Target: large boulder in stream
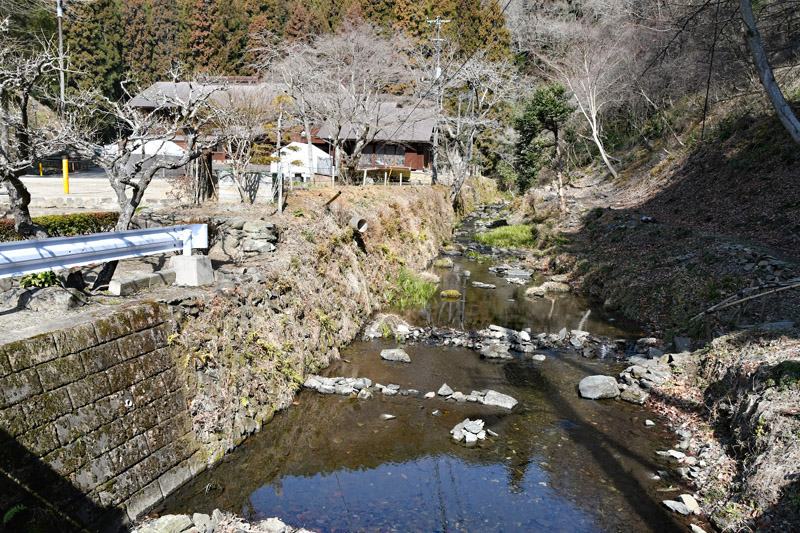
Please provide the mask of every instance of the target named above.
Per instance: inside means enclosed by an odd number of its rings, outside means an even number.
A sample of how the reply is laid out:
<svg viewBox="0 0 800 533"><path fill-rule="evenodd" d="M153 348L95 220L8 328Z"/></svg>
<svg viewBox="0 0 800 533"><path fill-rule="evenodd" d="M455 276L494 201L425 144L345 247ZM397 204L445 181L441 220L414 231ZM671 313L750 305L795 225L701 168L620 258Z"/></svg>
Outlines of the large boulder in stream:
<svg viewBox="0 0 800 533"><path fill-rule="evenodd" d="M579 392L582 397L588 399L599 399L616 398L620 393L616 379L610 376L594 375L582 379L579 384Z"/></svg>
<svg viewBox="0 0 800 533"><path fill-rule="evenodd" d="M488 390L478 400L482 405L493 406L511 410L517 405L518 401L509 395L504 394L493 390Z"/></svg>
<svg viewBox="0 0 800 533"><path fill-rule="evenodd" d="M399 348L393 349L386 349L382 350L380 355L382 359L389 361L396 361L406 363L411 363L411 360L409 356L403 349Z"/></svg>

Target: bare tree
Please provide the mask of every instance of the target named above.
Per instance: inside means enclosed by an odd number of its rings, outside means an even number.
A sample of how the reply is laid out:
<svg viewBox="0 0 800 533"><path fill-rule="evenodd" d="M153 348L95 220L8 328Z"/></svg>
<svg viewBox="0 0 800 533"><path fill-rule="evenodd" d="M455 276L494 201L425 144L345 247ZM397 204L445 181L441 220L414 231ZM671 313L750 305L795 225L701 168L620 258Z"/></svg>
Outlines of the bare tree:
<svg viewBox="0 0 800 533"><path fill-rule="evenodd" d="M762 84L782 124L796 143L800 144L800 123L785 99L775 78L765 50L757 27L750 0L740 0L740 9L743 22L745 38L754 60Z"/></svg>
<svg viewBox="0 0 800 533"><path fill-rule="evenodd" d="M267 133L267 129L278 113L276 106L276 97L267 85L258 85L232 86L221 92L213 99L214 117L212 125L221 140L231 166L232 177L241 197L242 202L254 203L258 183L248 183L247 172L254 157L258 141L263 140Z"/></svg>
<svg viewBox="0 0 800 533"><path fill-rule="evenodd" d="M262 44L253 51L257 57L256 70L272 81L278 80L286 94L291 98L291 114L301 122L307 146L306 154L306 166L313 175L313 158L312 129L314 124L322 123L324 119L311 104L320 88L318 77L322 73L316 68L311 46L307 46L308 39L298 39L292 42L277 40L272 34L255 38Z"/></svg>
<svg viewBox="0 0 800 533"><path fill-rule="evenodd" d="M141 204L148 186L160 171L180 169L204 153L198 142L203 128L213 117L208 101L219 88L194 82L164 82L156 84L134 98L126 92L125 101L113 101L95 92L85 94L79 99L68 103L64 115L70 119L74 133L69 142L80 155L92 161L104 170L111 186L115 191L119 208L119 217L115 230L122 231L128 229L136 210ZM90 118L101 116L113 123L118 133L117 141L105 146ZM117 261L106 263L93 285L95 289L109 282L116 268Z"/></svg>
<svg viewBox="0 0 800 533"><path fill-rule="evenodd" d="M580 111L589 126L591 138L598 150L605 165L615 179L619 176L612 163L602 140L603 134L602 122L604 111L619 102L621 93L624 89L623 79L627 71L624 64L630 53L625 47L629 34L624 28L615 32L607 24L595 27L584 26L582 31L577 33L570 43L568 49L559 57L546 56L541 53L537 55L571 91Z"/></svg>
<svg viewBox="0 0 800 533"><path fill-rule="evenodd" d="M380 37L376 29L371 24L346 22L337 33L324 35L309 43L297 43L288 49L282 71L287 91L296 103L298 114L304 119L304 128L309 138L312 123L323 124L319 134L327 139L334 151L334 167L343 171L345 180L352 181L364 149L379 134L382 125L393 112L393 105L386 105L389 88L409 82L410 74L409 62L397 42L390 42Z"/></svg>
<svg viewBox="0 0 800 533"><path fill-rule="evenodd" d="M125 101L112 101L95 93L91 97L95 107L76 106L68 110L74 124L85 124L72 142L81 155L91 160L104 170L109 181L117 196L120 212L116 230L121 231L128 229L135 210L140 206L147 188L159 171L179 169L203 154L198 142L202 129L214 117L208 101L219 88L195 82L165 82L156 84L133 99L128 94ZM114 124L119 137L112 144L104 145L94 129L85 126L87 115L103 115ZM165 148L179 148L179 153L168 153Z"/></svg>
<svg viewBox="0 0 800 533"><path fill-rule="evenodd" d="M20 177L39 160L55 155L64 149L68 131L58 117L53 115L46 121L33 121L28 107L37 100L54 105L58 100L48 94L50 78L58 71L58 56L47 41L42 44L40 51L28 52L21 43L5 36L8 24L8 19L0 24L0 36L3 40L0 50L0 181L6 188L9 198L16 231L22 235L40 238L48 236L42 228L32 222L29 207L31 200L30 193Z"/></svg>
<svg viewBox="0 0 800 533"><path fill-rule="evenodd" d="M496 63L489 61L483 53L477 53L459 66L452 64L450 70L444 70L442 75L445 80L445 98L448 102L448 109L444 114L441 121L442 128L445 134L442 139L445 157L453 175L451 191L451 201L456 202L463 185L469 175L474 155L475 144L477 136L502 127L493 115L499 106L508 100L514 92L516 78L513 66L507 62Z"/></svg>

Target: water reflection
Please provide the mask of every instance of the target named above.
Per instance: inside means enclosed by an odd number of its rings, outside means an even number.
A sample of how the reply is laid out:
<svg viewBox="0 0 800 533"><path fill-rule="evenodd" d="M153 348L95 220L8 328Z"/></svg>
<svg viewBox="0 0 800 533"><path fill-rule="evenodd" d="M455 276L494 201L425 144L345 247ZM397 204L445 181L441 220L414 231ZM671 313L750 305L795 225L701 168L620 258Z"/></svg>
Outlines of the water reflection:
<svg viewBox="0 0 800 533"><path fill-rule="evenodd" d="M600 531L591 517L574 505L565 505L549 486L547 473L535 465L515 481L516 487L511 486L500 464L474 465L454 457L429 455L404 463L387 463L366 471L341 471L305 478L290 476L283 479L279 490L265 486L251 495L250 502L253 519L263 519L275 515L292 517L293 522L330 531L531 531L539 530L581 532ZM317 502L316 508L296 513L309 500Z"/></svg>
<svg viewBox="0 0 800 533"><path fill-rule="evenodd" d="M415 324L462 329L481 329L493 323L514 329L530 328L533 333L557 333L561 328L586 330L593 334L613 337L641 336L641 332L632 323L615 319L585 298L570 294L555 294L542 298L525 297L526 288L542 283L541 276L535 276L524 285L509 283L504 278L489 271L489 264L472 261L465 257L453 257L453 268L435 268L435 272L441 279L438 291L459 290L460 296L457 300L442 298L438 293L426 309L409 312L409 317ZM471 285L474 281L496 285L495 289L476 288Z"/></svg>
<svg viewBox="0 0 800 533"><path fill-rule="evenodd" d="M231 510L252 518L278 516L293 525L320 531L527 531L549 529L557 531L606 531L610 530L665 531L679 526L661 508L655 486L645 474L665 467L653 461L655 449L662 448L664 435L644 428L641 409L614 402L587 402L576 397L574 384L586 373L611 373L619 369L607 361L588 361L575 355L551 354L544 363L485 363L473 351L454 347L406 346L412 364L389 363L379 358L380 349L395 346L385 341L357 342L342 354L351 363L337 362L325 373L329 375L365 376L384 384L392 383L422 391L435 390L445 381L455 390L467 391L489 388L510 394L522 403L512 412L470 403L452 403L420 396L377 397L366 402L305 391L298 398L300 404L279 415L256 437L235 452L223 464L180 490L165 507L172 512L209 512L216 508ZM470 449L451 440L449 430L466 417L485 419L486 426L500 435ZM380 420L382 412L396 415L395 420Z"/></svg>

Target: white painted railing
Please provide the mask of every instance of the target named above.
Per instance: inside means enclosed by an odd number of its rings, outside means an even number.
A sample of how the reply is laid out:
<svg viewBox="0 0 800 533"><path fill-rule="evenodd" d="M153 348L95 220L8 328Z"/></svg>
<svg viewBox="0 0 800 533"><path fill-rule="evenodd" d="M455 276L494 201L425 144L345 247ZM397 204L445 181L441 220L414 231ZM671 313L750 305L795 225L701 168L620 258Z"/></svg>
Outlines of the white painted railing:
<svg viewBox="0 0 800 533"><path fill-rule="evenodd" d="M100 233L74 237L64 237L19 241L0 244L0 278L11 277L57 269L61 269L182 250L184 255L191 255L192 248L199 249L208 247L208 232L206 223L186 225L151 228L118 232Z"/></svg>

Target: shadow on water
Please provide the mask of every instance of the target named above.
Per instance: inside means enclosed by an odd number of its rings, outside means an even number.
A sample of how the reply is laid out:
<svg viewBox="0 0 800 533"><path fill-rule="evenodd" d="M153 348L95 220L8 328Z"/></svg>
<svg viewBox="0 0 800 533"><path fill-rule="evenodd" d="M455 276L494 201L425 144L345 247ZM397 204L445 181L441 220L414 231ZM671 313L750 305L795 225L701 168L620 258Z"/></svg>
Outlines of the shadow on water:
<svg viewBox="0 0 800 533"><path fill-rule="evenodd" d="M124 529L124 517L120 510L100 507L84 495L72 485L17 442L4 431L0 430L0 511L0 532L23 532L34 531L115 533Z"/></svg>
<svg viewBox="0 0 800 533"><path fill-rule="evenodd" d="M646 411L612 402L590 402L577 398L573 386L584 373L563 362L574 355L554 355L539 366L519 361L503 364L484 363L474 352L459 348L406 346L412 365L383 362L376 354L393 343L376 341L353 344L342 355L352 363L337 362L327 371L328 375L367 376L383 384L393 383L423 391L435 390L445 381L458 391L489 388L515 396L522 404L511 412L468 403L453 403L417 396L377 397L365 402L304 391L297 397L300 404L277 416L264 430L215 469L203 474L164 505L169 512L209 512L216 507L241 513L254 520L276 515L291 524L321 531L385 530L393 527L408 531L525 531L547 529L555 531L605 531L623 528L640 531L672 531L682 526L661 509L656 488L662 485L647 479L647 473L666 468L652 460L655 450L665 447L666 434L643 428ZM448 430L466 417L483 419L498 436L473 449L453 442ZM395 420L381 421L383 412L397 416ZM606 361L596 364L614 372Z"/></svg>

